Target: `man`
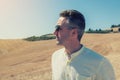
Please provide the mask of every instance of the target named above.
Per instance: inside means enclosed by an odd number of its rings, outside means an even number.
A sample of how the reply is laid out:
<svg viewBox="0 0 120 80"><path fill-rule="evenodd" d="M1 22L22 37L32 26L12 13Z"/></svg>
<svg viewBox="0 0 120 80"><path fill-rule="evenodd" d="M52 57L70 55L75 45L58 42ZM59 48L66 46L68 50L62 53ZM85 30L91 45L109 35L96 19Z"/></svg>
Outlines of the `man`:
<svg viewBox="0 0 120 80"><path fill-rule="evenodd" d="M84 17L79 11L75 10L66 10L60 13L60 18L59 18L57 23L55 32L54 33L56 36L57 44L60 45L64 46L64 48L57 51L52 55L52 79L55 80L115 80L114 72L112 67L108 60L104 57L97 53L85 47L84 45L80 44L82 36L84 32L85 28L85 21Z"/></svg>

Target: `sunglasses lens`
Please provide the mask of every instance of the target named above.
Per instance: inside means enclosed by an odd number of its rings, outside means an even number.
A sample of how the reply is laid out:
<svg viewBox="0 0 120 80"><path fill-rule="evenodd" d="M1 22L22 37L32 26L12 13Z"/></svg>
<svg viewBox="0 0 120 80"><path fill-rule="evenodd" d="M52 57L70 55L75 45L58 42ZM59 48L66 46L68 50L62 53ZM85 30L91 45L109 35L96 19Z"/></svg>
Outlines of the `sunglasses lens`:
<svg viewBox="0 0 120 80"><path fill-rule="evenodd" d="M58 31L60 30L60 26L58 25L55 26L57 32Z"/></svg>

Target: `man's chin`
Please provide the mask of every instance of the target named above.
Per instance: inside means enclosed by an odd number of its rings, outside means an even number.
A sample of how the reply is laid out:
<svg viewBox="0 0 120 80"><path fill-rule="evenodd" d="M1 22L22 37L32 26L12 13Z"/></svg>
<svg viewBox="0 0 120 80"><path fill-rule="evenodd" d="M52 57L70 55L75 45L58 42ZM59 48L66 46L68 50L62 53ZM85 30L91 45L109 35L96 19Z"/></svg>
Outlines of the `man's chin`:
<svg viewBox="0 0 120 80"><path fill-rule="evenodd" d="M58 41L55 43L58 45L63 45Z"/></svg>

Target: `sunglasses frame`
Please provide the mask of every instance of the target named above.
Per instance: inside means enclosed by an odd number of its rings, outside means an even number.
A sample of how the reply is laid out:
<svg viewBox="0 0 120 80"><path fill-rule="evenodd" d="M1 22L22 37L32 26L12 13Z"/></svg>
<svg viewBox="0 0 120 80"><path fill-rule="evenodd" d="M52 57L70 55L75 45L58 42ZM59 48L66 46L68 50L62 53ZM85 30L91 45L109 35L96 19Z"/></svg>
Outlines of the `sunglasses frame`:
<svg viewBox="0 0 120 80"><path fill-rule="evenodd" d="M56 25L55 27L55 31L59 31L62 30L60 25Z"/></svg>

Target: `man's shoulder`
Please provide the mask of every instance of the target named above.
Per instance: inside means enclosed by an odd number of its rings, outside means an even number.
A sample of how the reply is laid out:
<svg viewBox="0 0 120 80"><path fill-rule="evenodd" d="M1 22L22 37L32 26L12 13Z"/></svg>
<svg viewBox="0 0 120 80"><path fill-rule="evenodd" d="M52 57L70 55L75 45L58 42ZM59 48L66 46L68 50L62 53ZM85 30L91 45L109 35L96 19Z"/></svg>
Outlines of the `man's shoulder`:
<svg viewBox="0 0 120 80"><path fill-rule="evenodd" d="M97 52L89 48L85 47L84 52L86 56L87 56L91 59L97 60L101 60L106 59L104 56Z"/></svg>
<svg viewBox="0 0 120 80"><path fill-rule="evenodd" d="M92 64L93 63L94 63L93 66L96 65L100 66L101 64L105 63L106 64L110 64L109 60L104 56L99 53L98 53L95 51L89 48L86 48L86 46L82 52L83 58L84 56L84 61L86 61Z"/></svg>

